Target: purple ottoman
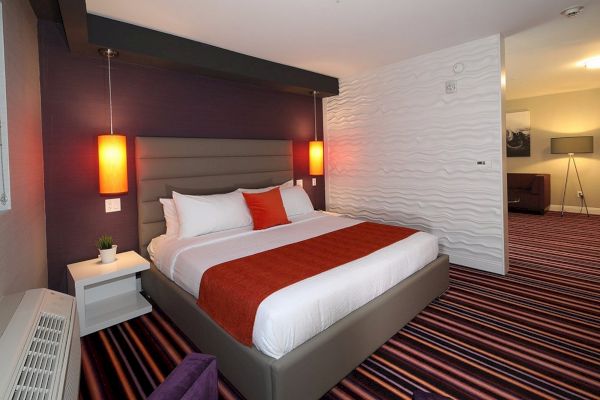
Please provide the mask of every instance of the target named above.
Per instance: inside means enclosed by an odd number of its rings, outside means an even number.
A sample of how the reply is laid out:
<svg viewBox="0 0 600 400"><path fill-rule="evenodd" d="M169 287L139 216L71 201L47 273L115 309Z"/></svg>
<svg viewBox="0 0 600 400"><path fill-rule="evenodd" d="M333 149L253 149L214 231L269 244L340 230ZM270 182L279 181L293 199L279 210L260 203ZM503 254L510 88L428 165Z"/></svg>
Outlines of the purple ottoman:
<svg viewBox="0 0 600 400"><path fill-rule="evenodd" d="M215 356L197 353L190 353L184 359L167 377L163 383L157 387L155 391L147 398L151 400L174 400L178 399L193 400L214 400L218 399L218 376L216 358Z"/></svg>

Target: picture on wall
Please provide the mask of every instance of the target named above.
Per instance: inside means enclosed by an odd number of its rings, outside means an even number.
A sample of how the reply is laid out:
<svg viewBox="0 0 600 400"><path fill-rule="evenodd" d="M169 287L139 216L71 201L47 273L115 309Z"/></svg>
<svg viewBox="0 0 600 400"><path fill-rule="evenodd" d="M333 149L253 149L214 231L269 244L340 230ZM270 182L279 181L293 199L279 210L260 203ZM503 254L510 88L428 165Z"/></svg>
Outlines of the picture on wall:
<svg viewBox="0 0 600 400"><path fill-rule="evenodd" d="M523 111L521 112L506 113L506 135L507 157L531 157L530 128L530 111Z"/></svg>

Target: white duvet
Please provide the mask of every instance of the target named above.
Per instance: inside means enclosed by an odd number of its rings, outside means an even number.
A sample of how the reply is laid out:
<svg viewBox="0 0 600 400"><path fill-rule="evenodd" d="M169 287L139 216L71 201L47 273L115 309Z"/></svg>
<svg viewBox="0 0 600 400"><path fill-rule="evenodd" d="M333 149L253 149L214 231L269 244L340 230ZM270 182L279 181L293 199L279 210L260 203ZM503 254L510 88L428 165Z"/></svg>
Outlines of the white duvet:
<svg viewBox="0 0 600 400"><path fill-rule="evenodd" d="M261 352L274 358L279 358L411 275L435 259L438 254L438 239L429 233L419 232L411 236L364 257L340 266L277 291L265 299L258 308L253 330L253 343ZM204 272L214 265L310 238L357 224L363 221L321 212L316 212L291 219L293 223L259 231L253 231L251 226L185 239L179 239L163 236L154 239L148 248L152 260L163 273L186 291L197 298L201 279Z"/></svg>

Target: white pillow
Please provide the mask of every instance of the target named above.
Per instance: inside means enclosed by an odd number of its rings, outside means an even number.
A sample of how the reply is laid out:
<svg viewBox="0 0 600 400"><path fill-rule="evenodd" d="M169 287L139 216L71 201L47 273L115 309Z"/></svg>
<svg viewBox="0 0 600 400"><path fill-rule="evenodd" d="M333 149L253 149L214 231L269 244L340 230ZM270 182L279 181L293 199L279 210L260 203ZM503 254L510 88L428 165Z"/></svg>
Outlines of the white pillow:
<svg viewBox="0 0 600 400"><path fill-rule="evenodd" d="M233 192L225 194L220 194L200 196L189 196L173 192L173 199L175 203L179 220L179 239L191 237L251 225L252 219L241 192Z"/></svg>
<svg viewBox="0 0 600 400"><path fill-rule="evenodd" d="M303 188L299 186L294 186L290 188L286 188L281 190L281 194L285 210L288 217L306 214L314 211L314 208L309 197Z"/></svg>
<svg viewBox="0 0 600 400"><path fill-rule="evenodd" d="M173 199L165 198L158 199L163 206L163 211L166 223L166 236L178 236L179 230L179 220L175 204Z"/></svg>
<svg viewBox="0 0 600 400"><path fill-rule="evenodd" d="M241 192L250 193L260 193L268 191L277 187L281 189L291 188L295 186L294 185L293 180L289 180L280 185L273 186L262 188L255 189L239 188L235 191Z"/></svg>
<svg viewBox="0 0 600 400"><path fill-rule="evenodd" d="M278 186L282 189L290 188L294 187L294 183L293 179L288 181L287 181L280 185Z"/></svg>

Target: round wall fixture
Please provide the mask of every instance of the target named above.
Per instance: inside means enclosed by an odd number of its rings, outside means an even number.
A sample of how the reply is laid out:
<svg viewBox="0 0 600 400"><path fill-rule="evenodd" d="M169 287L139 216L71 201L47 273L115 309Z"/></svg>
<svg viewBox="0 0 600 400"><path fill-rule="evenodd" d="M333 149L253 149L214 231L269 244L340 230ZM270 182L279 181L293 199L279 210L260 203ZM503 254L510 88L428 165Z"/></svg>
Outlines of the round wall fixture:
<svg viewBox="0 0 600 400"><path fill-rule="evenodd" d="M453 72L456 74L458 74L464 71L464 64L460 62L453 64Z"/></svg>
<svg viewBox="0 0 600 400"><path fill-rule="evenodd" d="M583 11L584 7L582 6L572 6L563 10L560 14L567 17L573 17L578 15Z"/></svg>

